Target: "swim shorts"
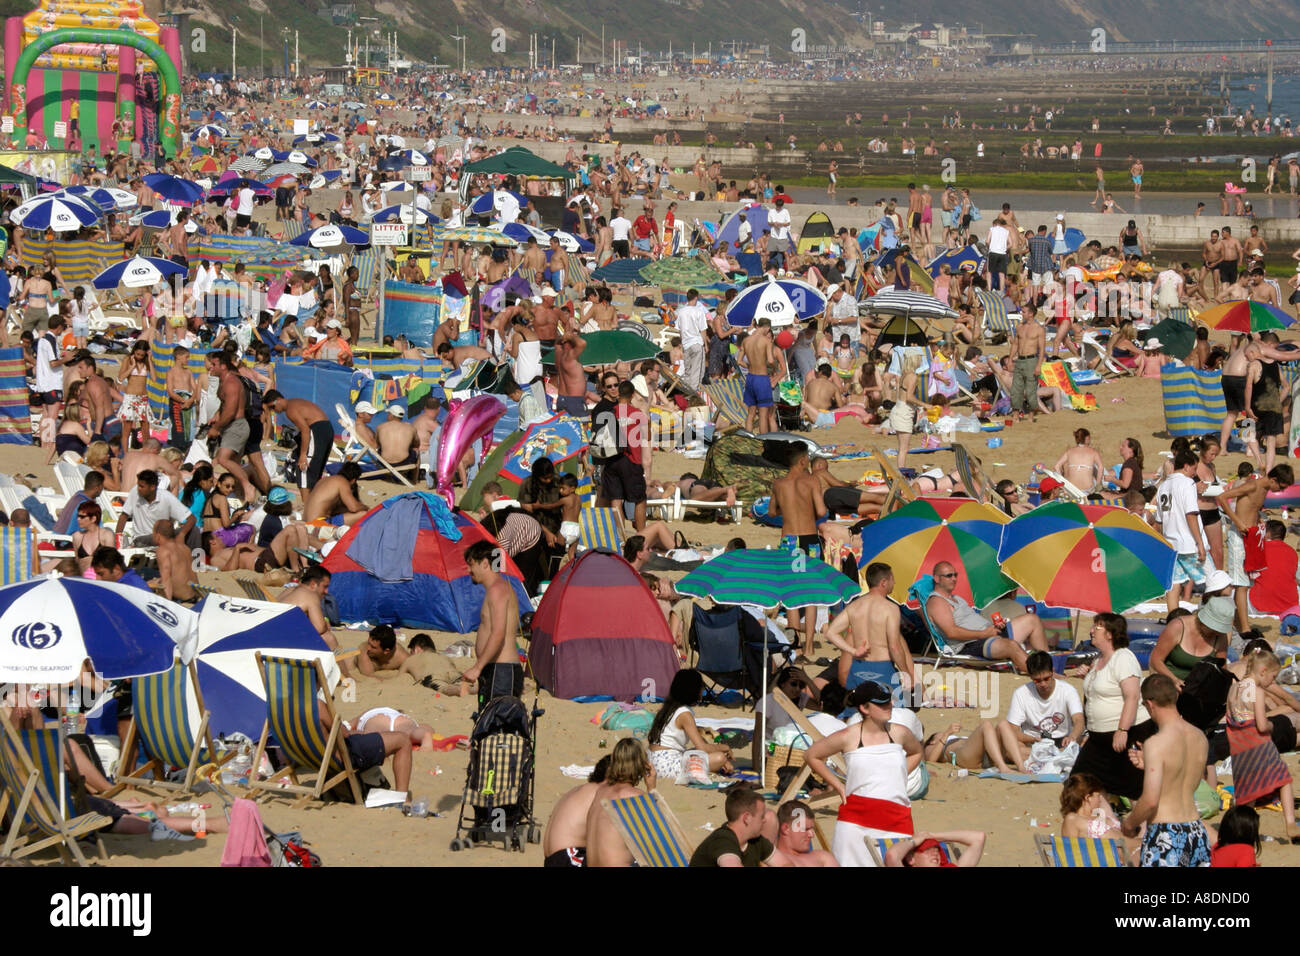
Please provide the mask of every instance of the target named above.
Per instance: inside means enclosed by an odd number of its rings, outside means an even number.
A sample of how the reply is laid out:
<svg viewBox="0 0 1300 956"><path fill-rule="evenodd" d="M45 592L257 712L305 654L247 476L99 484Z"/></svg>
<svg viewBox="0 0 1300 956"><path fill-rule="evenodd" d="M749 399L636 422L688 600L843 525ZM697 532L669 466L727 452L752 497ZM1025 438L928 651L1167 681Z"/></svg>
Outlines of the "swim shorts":
<svg viewBox="0 0 1300 956"><path fill-rule="evenodd" d="M780 540L779 547L790 552L802 551L809 556L815 558L821 558L821 541L817 533L797 535L783 535Z"/></svg>
<svg viewBox="0 0 1300 956"><path fill-rule="evenodd" d="M1211 863L1211 852L1207 833L1203 822L1198 821L1166 823L1148 823L1140 850L1140 867L1209 867Z"/></svg>
<svg viewBox="0 0 1300 956"><path fill-rule="evenodd" d="M860 494L857 489L850 487L833 486L826 489L823 494L823 499L828 511L837 514L852 514L857 513L860 501Z"/></svg>
<svg viewBox="0 0 1300 956"><path fill-rule="evenodd" d="M1222 375L1221 384L1225 399L1226 410L1229 415L1244 411L1246 407L1245 391L1246 381L1246 376L1236 376Z"/></svg>
<svg viewBox="0 0 1300 956"><path fill-rule="evenodd" d="M250 427L247 419L237 418L229 423L222 431L220 435L220 448L234 452L237 457L244 454L250 434Z"/></svg>
<svg viewBox="0 0 1300 956"><path fill-rule="evenodd" d="M380 733L351 734L344 739L354 770L363 771L382 764L385 756L383 738Z"/></svg>
<svg viewBox="0 0 1300 956"><path fill-rule="evenodd" d="M768 408L773 406L773 397L770 377L766 374L747 373L742 400L746 406L758 408Z"/></svg>
<svg viewBox="0 0 1300 956"><path fill-rule="evenodd" d="M1212 556L1207 552L1204 562L1199 561L1195 553L1181 553L1177 555L1173 573L1172 586L1177 586L1189 580L1195 585L1204 583L1207 574L1215 570Z"/></svg>
<svg viewBox="0 0 1300 956"><path fill-rule="evenodd" d="M544 868L554 868L585 867L585 847L568 847L559 849L545 858L543 864Z"/></svg>

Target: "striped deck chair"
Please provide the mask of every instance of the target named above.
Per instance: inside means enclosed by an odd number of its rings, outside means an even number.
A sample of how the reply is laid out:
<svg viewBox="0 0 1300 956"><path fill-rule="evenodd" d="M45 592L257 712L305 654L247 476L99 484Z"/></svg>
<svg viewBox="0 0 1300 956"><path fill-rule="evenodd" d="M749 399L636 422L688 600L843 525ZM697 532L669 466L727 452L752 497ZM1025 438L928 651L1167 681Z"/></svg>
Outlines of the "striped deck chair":
<svg viewBox="0 0 1300 956"><path fill-rule="evenodd" d="M734 424L743 427L746 420L746 408L743 402L744 382L738 377L731 377L702 387L716 408L715 421L723 415Z"/></svg>
<svg viewBox="0 0 1300 956"><path fill-rule="evenodd" d="M622 522L616 510L612 508L583 507L580 511L580 534L579 545L584 549L605 549L621 555L624 541Z"/></svg>
<svg viewBox="0 0 1300 956"><path fill-rule="evenodd" d="M1226 404L1221 383L1221 372L1198 370L1171 362L1161 368L1161 394L1166 430L1171 436L1199 435L1219 430L1226 416Z"/></svg>
<svg viewBox="0 0 1300 956"><path fill-rule="evenodd" d="M1042 865L1054 868L1124 868L1132 865L1124 841L1095 838L1070 838L1049 834L1039 834L1034 838Z"/></svg>
<svg viewBox="0 0 1300 956"><path fill-rule="evenodd" d="M983 309L982 330L986 339L991 339L997 332L1005 333L1009 337L1014 335L1019 322L1011 317L1007 313L1005 300L1000 293L976 289L976 296Z"/></svg>
<svg viewBox="0 0 1300 956"><path fill-rule="evenodd" d="M107 861L108 855L98 832L113 824L111 817L92 812L69 818L65 808L71 804L64 795L65 790L60 729L17 731L4 716L0 716L0 818L8 816L11 822L0 854L0 858L19 859L54 846L64 861L71 856L80 867L88 864L77 841L91 835L95 838L99 859Z"/></svg>
<svg viewBox="0 0 1300 956"><path fill-rule="evenodd" d="M596 499L596 491L592 477L589 473L585 473L579 476L577 492L583 508L593 507Z"/></svg>
<svg viewBox="0 0 1300 956"><path fill-rule="evenodd" d="M294 807L321 800L324 794L346 780L355 804L363 803L359 781L341 734L341 721L334 709L332 696L325 694L322 699L332 722L328 733L323 729L317 710L317 692L327 686L324 671L319 661L264 656L259 652L255 655L266 693L268 714L252 765L255 771L249 782L250 791L265 791L272 795L291 793L301 796ZM268 738L272 733L288 763L287 769L274 771L272 779L261 779L255 768L260 768ZM290 783L278 782L287 772Z"/></svg>
<svg viewBox="0 0 1300 956"><path fill-rule="evenodd" d="M204 706L201 691L193 665L186 666L179 663L167 672L132 679L134 707L132 719L122 743L123 762L135 760L137 739L146 759L142 766L131 769L120 768L115 785L105 796L110 797L124 789L157 790L183 794L193 794L200 763L215 759L215 750L208 726L210 715ZM169 768L185 768L184 779L176 782L165 779Z"/></svg>
<svg viewBox="0 0 1300 956"><path fill-rule="evenodd" d="M283 238L286 242L298 237L306 231L304 225L300 219L295 218L282 221L283 234Z"/></svg>
<svg viewBox="0 0 1300 956"><path fill-rule="evenodd" d="M358 268L357 290L364 296L369 294L373 289L375 274L380 255L378 248L374 247L354 253L352 264Z"/></svg>
<svg viewBox="0 0 1300 956"><path fill-rule="evenodd" d="M868 836L864 837L868 851L873 858L877 866L882 868L886 866L885 859L889 851L898 843L903 842L903 838L874 838ZM958 845L945 842L940 842L940 849L950 861L955 863L960 857L962 851Z"/></svg>
<svg viewBox="0 0 1300 956"><path fill-rule="evenodd" d="M1194 325L1194 321L1190 309L1185 306L1178 306L1170 308L1168 318L1189 325Z"/></svg>
<svg viewBox="0 0 1300 956"><path fill-rule="evenodd" d="M250 578L240 577L236 577L236 582L248 597L253 600L271 602L276 601L275 597L271 595L263 588L261 584Z"/></svg>
<svg viewBox="0 0 1300 956"><path fill-rule="evenodd" d="M933 650L936 667L941 667L947 664L978 669L1008 671L1013 668L1009 660L990 661L984 658L962 653L954 649L929 617L927 606L928 599L934 591L934 581L932 575L924 574L908 589L908 604L917 604L927 627L929 640L926 649L926 656Z"/></svg>
<svg viewBox="0 0 1300 956"><path fill-rule="evenodd" d="M618 830L637 864L642 867L688 867L693 850L681 826L662 795L655 791L615 800L601 800L601 807Z"/></svg>
<svg viewBox="0 0 1300 956"><path fill-rule="evenodd" d="M6 526L0 529L0 585L14 584L29 579L39 572L38 553L30 529L19 527Z"/></svg>

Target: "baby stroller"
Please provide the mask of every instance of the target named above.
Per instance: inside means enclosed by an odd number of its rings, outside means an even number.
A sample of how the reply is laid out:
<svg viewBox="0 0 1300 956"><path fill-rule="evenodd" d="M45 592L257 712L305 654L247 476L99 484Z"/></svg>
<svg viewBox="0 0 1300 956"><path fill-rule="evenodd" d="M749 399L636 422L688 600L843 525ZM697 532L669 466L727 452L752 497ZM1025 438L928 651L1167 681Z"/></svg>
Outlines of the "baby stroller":
<svg viewBox="0 0 1300 956"><path fill-rule="evenodd" d="M536 719L544 713L534 703L531 713L520 699L512 696L500 696L490 700L476 717L469 744L469 764L456 836L449 845L452 851L467 849L478 843L501 841L504 849L523 851L525 842L540 843L542 834L533 815Z"/></svg>

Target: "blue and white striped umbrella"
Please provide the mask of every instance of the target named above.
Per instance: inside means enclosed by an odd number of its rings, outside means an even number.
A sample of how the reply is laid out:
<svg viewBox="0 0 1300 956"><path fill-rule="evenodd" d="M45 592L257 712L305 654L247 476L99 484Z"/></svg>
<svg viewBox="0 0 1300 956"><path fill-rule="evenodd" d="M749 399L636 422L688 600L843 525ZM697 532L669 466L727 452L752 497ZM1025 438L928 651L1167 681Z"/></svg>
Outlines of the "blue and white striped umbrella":
<svg viewBox="0 0 1300 956"><path fill-rule="evenodd" d="M313 132L296 137L293 141L294 146L309 145L316 145L339 142L340 138L337 134L326 132Z"/></svg>
<svg viewBox="0 0 1300 956"><path fill-rule="evenodd" d="M101 581L50 575L0 588L0 682L53 684L72 682L80 673L87 657L96 671L105 678L116 679L160 673L170 669L178 656L186 664L193 658L197 643L197 617L192 611L143 589Z"/></svg>
<svg viewBox="0 0 1300 956"><path fill-rule="evenodd" d="M312 100L305 103L305 108L311 110L316 110L327 109L328 105L326 102L318 100Z"/></svg>
<svg viewBox="0 0 1300 956"><path fill-rule="evenodd" d="M24 202L10 212L10 221L29 229L42 230L50 229L56 232L74 232L94 223L100 218L102 212L89 201L66 195L47 194Z"/></svg>
<svg viewBox="0 0 1300 956"><path fill-rule="evenodd" d="M482 194L474 198L469 205L470 214L481 216L495 215L503 212L508 214L501 217L507 221L513 221L519 210L525 207L527 203L527 198L515 192L507 190L495 190L489 193Z"/></svg>
<svg viewBox="0 0 1300 956"><path fill-rule="evenodd" d="M216 139L222 139L228 135L227 129L221 126L209 123L198 127L191 131L188 137L191 142L197 142L204 136L205 132L209 140Z"/></svg>
<svg viewBox="0 0 1300 956"><path fill-rule="evenodd" d="M187 206L202 202L204 198L204 188L192 181L164 173L152 173L143 177L144 183L160 197L171 204Z"/></svg>
<svg viewBox="0 0 1300 956"><path fill-rule="evenodd" d="M815 317L825 311L826 297L810 284L798 279L776 279L769 276L765 281L748 287L741 292L727 309L727 321L734 326L750 326L762 318L768 318L773 326L788 325Z"/></svg>
<svg viewBox="0 0 1300 956"><path fill-rule="evenodd" d="M500 232L520 244L526 244L530 238L535 238L542 247L548 246L550 237L545 231L521 222L511 222L509 223L496 223L489 227Z"/></svg>
<svg viewBox="0 0 1300 956"><path fill-rule="evenodd" d="M188 273L185 268L169 260L151 257L134 256L130 259L120 261L108 267L91 280L95 289L110 290L118 288L135 289L150 288L173 276L184 276Z"/></svg>
<svg viewBox="0 0 1300 956"><path fill-rule="evenodd" d="M339 671L333 654L301 608L291 605L213 595L202 601L197 618L197 653L195 664L205 707L210 711L210 729L214 737L238 732L257 740L266 718L265 690L256 666L255 651L265 655L322 660L330 690L338 683ZM191 726L197 726L200 715L191 713Z"/></svg>
<svg viewBox="0 0 1300 956"><path fill-rule="evenodd" d="M289 241L292 245L322 250L338 250L358 246L368 245L370 241L369 235L361 230L339 224L328 224L299 235Z"/></svg>
<svg viewBox="0 0 1300 956"><path fill-rule="evenodd" d="M561 247L567 252L578 253L594 253L594 243L579 236L559 229L550 231L549 236L559 239Z"/></svg>
<svg viewBox="0 0 1300 956"><path fill-rule="evenodd" d="M67 194L85 202L89 202L106 211L132 209L139 203L135 194L123 189L112 187L93 187L80 184L66 187L54 194Z"/></svg>
<svg viewBox="0 0 1300 956"><path fill-rule="evenodd" d="M264 145L245 154L252 158L266 163L270 163L283 158L288 152L282 154L274 150L270 147Z"/></svg>
<svg viewBox="0 0 1300 956"><path fill-rule="evenodd" d="M339 180L343 173L343 170L328 170L316 173L307 186L312 189L320 189L332 184Z"/></svg>
<svg viewBox="0 0 1300 956"><path fill-rule="evenodd" d="M371 222L404 222L408 224L418 224L431 223L436 225L442 222L440 218L416 206L406 203L400 203L388 206L376 212L371 218Z"/></svg>

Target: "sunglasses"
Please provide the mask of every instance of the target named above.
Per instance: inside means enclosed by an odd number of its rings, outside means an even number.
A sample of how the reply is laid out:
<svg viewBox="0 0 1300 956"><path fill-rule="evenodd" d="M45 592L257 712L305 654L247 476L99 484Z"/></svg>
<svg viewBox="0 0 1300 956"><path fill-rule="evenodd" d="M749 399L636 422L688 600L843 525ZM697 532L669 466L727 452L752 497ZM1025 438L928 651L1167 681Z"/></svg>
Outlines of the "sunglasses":
<svg viewBox="0 0 1300 956"><path fill-rule="evenodd" d="M951 572L953 573L948 573L936 575L936 577L941 578L955 578L959 575L955 572Z"/></svg>

